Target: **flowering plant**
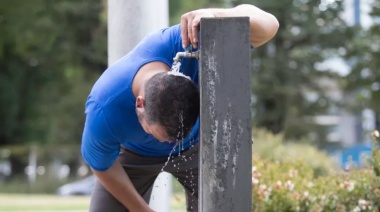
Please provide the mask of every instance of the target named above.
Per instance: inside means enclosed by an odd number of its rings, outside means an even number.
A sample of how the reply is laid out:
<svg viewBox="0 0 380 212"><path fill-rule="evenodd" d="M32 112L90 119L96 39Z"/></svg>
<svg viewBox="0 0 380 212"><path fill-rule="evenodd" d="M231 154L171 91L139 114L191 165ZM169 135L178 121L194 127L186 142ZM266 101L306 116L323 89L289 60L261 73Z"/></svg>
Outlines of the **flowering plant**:
<svg viewBox="0 0 380 212"><path fill-rule="evenodd" d="M380 211L380 151L375 144L374 146L368 167L359 169L353 168L343 171L330 172L324 175L315 175L316 170L307 161L300 157L291 161L286 161L262 159L256 152L253 157L252 179L253 195L253 211L356 211ZM378 132L373 134L374 142L377 142Z"/></svg>

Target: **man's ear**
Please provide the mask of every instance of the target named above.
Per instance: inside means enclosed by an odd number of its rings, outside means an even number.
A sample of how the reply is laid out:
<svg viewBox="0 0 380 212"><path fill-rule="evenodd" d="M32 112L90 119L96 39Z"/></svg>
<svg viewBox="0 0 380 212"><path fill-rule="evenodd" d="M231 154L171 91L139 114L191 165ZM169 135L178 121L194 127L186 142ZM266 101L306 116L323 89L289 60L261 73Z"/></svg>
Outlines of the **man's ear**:
<svg viewBox="0 0 380 212"><path fill-rule="evenodd" d="M139 95L136 99L136 108L139 109L144 109L145 105L145 101L144 97L140 96Z"/></svg>

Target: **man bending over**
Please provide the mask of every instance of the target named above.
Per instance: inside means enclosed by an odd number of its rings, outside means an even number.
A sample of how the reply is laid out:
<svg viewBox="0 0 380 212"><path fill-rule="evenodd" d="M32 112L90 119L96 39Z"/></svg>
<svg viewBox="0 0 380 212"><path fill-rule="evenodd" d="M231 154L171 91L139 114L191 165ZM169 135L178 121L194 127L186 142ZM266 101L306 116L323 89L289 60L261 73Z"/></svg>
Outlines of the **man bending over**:
<svg viewBox="0 0 380 212"><path fill-rule="evenodd" d="M197 59L182 58L180 71L184 76L168 74L174 58L177 52L183 52L190 43L194 48L198 48L198 34L200 18L205 17L221 17L248 16L250 20L250 42L253 47L258 47L270 40L276 33L278 29L278 21L274 16L252 5L240 5L229 9L202 9L183 14L180 24L158 31L149 35L144 39L130 52L117 62L109 67L96 82L88 98L86 105L86 119L82 141L82 155L91 168L97 179L91 200L90 211L106 212L131 211L139 212L152 211L148 204L154 181L161 171L166 171L175 176L185 189L188 211L198 211L199 118L198 63Z"/></svg>

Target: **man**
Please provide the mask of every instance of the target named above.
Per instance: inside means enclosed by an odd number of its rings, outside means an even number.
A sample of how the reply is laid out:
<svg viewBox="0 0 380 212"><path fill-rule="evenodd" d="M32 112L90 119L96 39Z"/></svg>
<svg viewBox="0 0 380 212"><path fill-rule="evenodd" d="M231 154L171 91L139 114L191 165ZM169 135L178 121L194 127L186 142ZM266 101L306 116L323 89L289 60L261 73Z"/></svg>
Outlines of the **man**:
<svg viewBox="0 0 380 212"><path fill-rule="evenodd" d="M201 9L184 14L181 18L181 24L158 31L149 35L134 49L121 59L106 70L93 87L86 104L86 120L82 142L82 154L96 176L98 181L93 192L89 211L134 211L138 212L151 211L148 204L154 181L159 173L163 170L173 174L185 188L188 211L198 211L198 162L199 122L197 118L199 114L198 69L198 61L194 59L182 59L181 71L185 76L168 74L174 58L177 52L183 52L186 47L191 44L194 48L198 48L198 34L200 18L205 17L219 17L248 16L250 20L250 39L252 47L259 47L273 37L278 29L278 21L274 16L252 5L240 5L230 9ZM184 77L188 75L191 79Z"/></svg>

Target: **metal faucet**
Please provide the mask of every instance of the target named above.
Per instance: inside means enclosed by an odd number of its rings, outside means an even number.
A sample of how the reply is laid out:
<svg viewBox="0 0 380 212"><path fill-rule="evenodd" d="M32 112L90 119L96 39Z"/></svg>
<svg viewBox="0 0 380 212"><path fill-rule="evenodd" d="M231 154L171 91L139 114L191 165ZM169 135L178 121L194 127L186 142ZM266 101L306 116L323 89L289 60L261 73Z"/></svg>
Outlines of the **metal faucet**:
<svg viewBox="0 0 380 212"><path fill-rule="evenodd" d="M176 62L179 62L183 57L186 58L194 58L199 59L199 51L192 52L192 48L190 47L191 48L187 48L185 52L178 52L174 58L172 59Z"/></svg>

